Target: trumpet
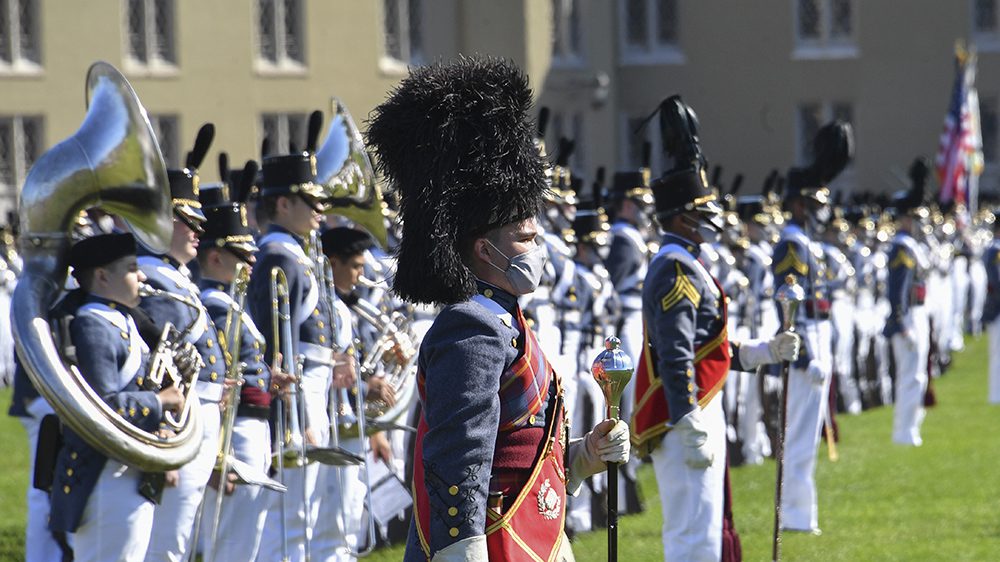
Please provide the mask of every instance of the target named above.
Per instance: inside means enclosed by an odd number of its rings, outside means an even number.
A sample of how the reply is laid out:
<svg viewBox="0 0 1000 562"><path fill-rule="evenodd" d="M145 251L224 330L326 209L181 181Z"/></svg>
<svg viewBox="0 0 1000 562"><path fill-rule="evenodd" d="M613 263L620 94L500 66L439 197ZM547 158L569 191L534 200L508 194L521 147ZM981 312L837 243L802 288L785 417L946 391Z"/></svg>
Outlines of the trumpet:
<svg viewBox="0 0 1000 562"><path fill-rule="evenodd" d="M193 345L185 340L202 313L201 306L191 298L157 289L145 283L140 283L139 295L144 298L162 297L177 301L189 307L195 312L193 320L179 332L169 321L165 324L160 338L151 355L149 372L143 384L144 389L156 390L171 386L177 387L185 397L185 406L177 417L171 412L165 412L164 421L172 430L179 430L186 425L193 401L194 383L205 363Z"/></svg>

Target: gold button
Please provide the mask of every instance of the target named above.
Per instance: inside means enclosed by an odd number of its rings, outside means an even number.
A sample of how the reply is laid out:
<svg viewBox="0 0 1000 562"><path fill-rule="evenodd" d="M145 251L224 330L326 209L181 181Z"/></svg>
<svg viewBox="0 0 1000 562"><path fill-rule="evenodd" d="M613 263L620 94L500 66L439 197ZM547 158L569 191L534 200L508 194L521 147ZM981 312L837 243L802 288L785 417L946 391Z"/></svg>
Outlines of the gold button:
<svg viewBox="0 0 1000 562"><path fill-rule="evenodd" d="M528 420L529 424L531 425L535 424L536 420L536 416L535 415L531 415Z"/></svg>
<svg viewBox="0 0 1000 562"><path fill-rule="evenodd" d="M448 509L448 514L453 517L457 515L458 511L459 510L455 507L453 506Z"/></svg>
<svg viewBox="0 0 1000 562"><path fill-rule="evenodd" d="M253 345L254 349L256 350L260 349L260 346L259 342L255 341Z"/></svg>
<svg viewBox="0 0 1000 562"><path fill-rule="evenodd" d="M212 356L209 356L209 363L214 365L216 362L216 358L213 354Z"/></svg>
<svg viewBox="0 0 1000 562"><path fill-rule="evenodd" d="M78 453L76 452L72 452L70 453L70 457L72 460L76 460L78 457Z"/></svg>
<svg viewBox="0 0 1000 562"><path fill-rule="evenodd" d="M119 408L117 412L118 412L119 415L124 416L125 414L125 409L123 408Z"/></svg>
<svg viewBox="0 0 1000 562"><path fill-rule="evenodd" d="M66 485L63 488L64 494L69 494L70 492L70 486Z"/></svg>
<svg viewBox="0 0 1000 562"><path fill-rule="evenodd" d="M693 391L693 384L689 382L687 386L688 393L689 392Z"/></svg>
<svg viewBox="0 0 1000 562"><path fill-rule="evenodd" d="M694 405L695 403L695 398L693 397L689 397L689 404Z"/></svg>
<svg viewBox="0 0 1000 562"><path fill-rule="evenodd" d="M577 301L577 297L575 294L571 294L569 297L569 301L571 302L575 302Z"/></svg>
<svg viewBox="0 0 1000 562"><path fill-rule="evenodd" d="M320 316L320 311L317 307L313 312L313 316Z"/></svg>
<svg viewBox="0 0 1000 562"><path fill-rule="evenodd" d="M215 372L211 373L210 378L211 381L216 381L218 377L218 376Z"/></svg>
<svg viewBox="0 0 1000 562"><path fill-rule="evenodd" d="M325 325L323 321L318 321L317 326L321 329L325 327Z"/></svg>
<svg viewBox="0 0 1000 562"><path fill-rule="evenodd" d="M137 383L137 385L142 386L144 381L143 377L138 377L136 381Z"/></svg>
<svg viewBox="0 0 1000 562"><path fill-rule="evenodd" d="M136 413L136 409L133 407L131 408L129 408L129 415L130 417L134 417Z"/></svg>
<svg viewBox="0 0 1000 562"><path fill-rule="evenodd" d="M262 388L264 387L264 383L263 379L258 379L258 386ZM260 371L259 369L258 371Z"/></svg>
<svg viewBox="0 0 1000 562"><path fill-rule="evenodd" d="M488 289L485 289L483 293L485 297L490 298L492 298L494 293L493 292L492 290L487 288Z"/></svg>
<svg viewBox="0 0 1000 562"><path fill-rule="evenodd" d="M120 334L123 339L128 339L128 333L124 331L121 331Z"/></svg>
<svg viewBox="0 0 1000 562"><path fill-rule="evenodd" d="M326 342L326 338L324 335L320 335L319 337L319 341L320 343L324 343Z"/></svg>
<svg viewBox="0 0 1000 562"><path fill-rule="evenodd" d="M116 303L113 302L108 304L108 307L114 310L117 308L117 303Z"/></svg>
<svg viewBox="0 0 1000 562"><path fill-rule="evenodd" d="M693 372L692 369L687 369L686 371L686 375L689 377L693 376Z"/></svg>
<svg viewBox="0 0 1000 562"><path fill-rule="evenodd" d="M206 346L209 348L212 348L214 344L213 340L212 339L208 339L206 342Z"/></svg>
<svg viewBox="0 0 1000 562"><path fill-rule="evenodd" d="M66 473L67 476L73 476L73 475L74 472L72 468L67 468Z"/></svg>
<svg viewBox="0 0 1000 562"><path fill-rule="evenodd" d="M512 338L511 342L512 346L516 348L517 346L517 340L516 338Z"/></svg>
<svg viewBox="0 0 1000 562"><path fill-rule="evenodd" d="M453 485L449 487L448 492L450 495L455 496L459 493L459 488L455 485Z"/></svg>
<svg viewBox="0 0 1000 562"><path fill-rule="evenodd" d="M453 527L449 529L449 534L452 538L457 537L459 533L459 529L454 527Z"/></svg>
<svg viewBox="0 0 1000 562"><path fill-rule="evenodd" d="M144 416L148 416L150 412L149 408L148 407L144 407L142 410L142 415Z"/></svg>

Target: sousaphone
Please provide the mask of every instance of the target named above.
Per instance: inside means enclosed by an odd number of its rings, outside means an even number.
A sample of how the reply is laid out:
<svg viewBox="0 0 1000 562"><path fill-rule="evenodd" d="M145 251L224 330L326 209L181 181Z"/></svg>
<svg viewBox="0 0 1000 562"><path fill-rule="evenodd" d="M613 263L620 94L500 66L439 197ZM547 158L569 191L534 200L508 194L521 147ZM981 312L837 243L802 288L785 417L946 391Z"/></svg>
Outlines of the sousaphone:
<svg viewBox="0 0 1000 562"><path fill-rule="evenodd" d="M165 164L145 110L129 83L114 66L100 61L89 68L86 85L87 113L78 131L43 154L30 170L20 196L19 213L22 230L20 243L24 266L13 296L11 318L17 354L30 379L66 425L103 454L140 470L158 472L176 468L192 460L199 449L202 431L197 407L192 409L187 422L173 437L162 438L137 428L110 408L82 377L76 367L64 363L47 314L66 284L72 224L82 210L96 206L125 220L139 241L157 253L168 250L172 233L171 202Z"/></svg>

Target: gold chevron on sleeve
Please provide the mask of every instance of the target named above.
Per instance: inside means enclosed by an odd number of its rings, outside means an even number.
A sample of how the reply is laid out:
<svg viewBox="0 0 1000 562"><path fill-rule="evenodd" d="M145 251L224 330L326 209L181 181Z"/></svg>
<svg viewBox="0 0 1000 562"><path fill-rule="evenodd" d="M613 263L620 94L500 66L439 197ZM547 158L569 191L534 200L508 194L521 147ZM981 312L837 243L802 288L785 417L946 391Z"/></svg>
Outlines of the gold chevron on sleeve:
<svg viewBox="0 0 1000 562"><path fill-rule="evenodd" d="M896 256L889 265L890 268L894 268L901 265L908 269L913 269L915 266L915 260L909 256L908 252L901 247L897 252Z"/></svg>
<svg viewBox="0 0 1000 562"><path fill-rule="evenodd" d="M777 265L775 269L777 275L783 275L791 270L796 272L801 276L808 274L808 265L799 258L793 245L789 245L787 254Z"/></svg>
<svg viewBox="0 0 1000 562"><path fill-rule="evenodd" d="M701 296L697 289L690 280L687 274L683 271L679 262L674 263L677 271L675 285L661 300L661 310L666 311L670 309L685 298L692 302L697 309L700 303Z"/></svg>

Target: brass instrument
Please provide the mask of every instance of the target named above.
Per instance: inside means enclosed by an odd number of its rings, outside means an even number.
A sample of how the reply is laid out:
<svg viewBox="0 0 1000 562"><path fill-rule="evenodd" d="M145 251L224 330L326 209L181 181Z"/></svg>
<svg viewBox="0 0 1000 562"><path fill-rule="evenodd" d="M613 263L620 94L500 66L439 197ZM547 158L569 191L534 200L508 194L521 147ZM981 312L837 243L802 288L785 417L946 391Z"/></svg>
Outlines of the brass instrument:
<svg viewBox="0 0 1000 562"><path fill-rule="evenodd" d="M72 226L82 210L95 206L124 218L139 241L155 252L167 251L172 234L171 202L165 164L146 112L127 80L111 65L100 61L90 67L87 77L87 112L79 131L41 155L30 171L20 194L19 215L22 227L21 246L23 273L13 295L11 318L18 356L33 383L66 425L103 454L143 471L160 472L180 467L197 456L203 431L197 408L193 408L174 436L164 437L141 430L117 414L93 390L76 368L63 363L47 314L65 284Z"/></svg>
<svg viewBox="0 0 1000 562"><path fill-rule="evenodd" d="M392 387L396 395L396 403L391 407L381 401L369 401L365 407L365 415L373 421L376 427L393 422L405 415L416 396L415 378L412 369L417 356L416 337L409 329L409 319L400 313L385 314L374 305L361 298L351 306L352 311L362 320L372 325L378 334L373 343L360 361L360 375L366 378L380 373Z"/></svg>
<svg viewBox="0 0 1000 562"><path fill-rule="evenodd" d="M332 97L331 108L333 115L327 137L316 154L316 183L322 187L324 200L328 207L328 213L346 217L369 232L384 249L388 243L388 236L385 224L385 206L372 164L365 149L361 135L351 116L339 99Z"/></svg>

